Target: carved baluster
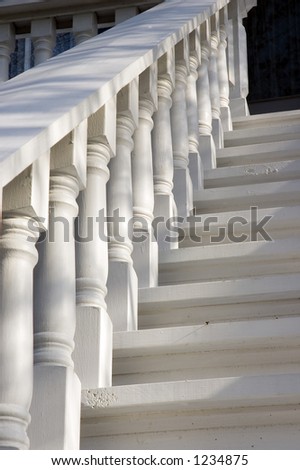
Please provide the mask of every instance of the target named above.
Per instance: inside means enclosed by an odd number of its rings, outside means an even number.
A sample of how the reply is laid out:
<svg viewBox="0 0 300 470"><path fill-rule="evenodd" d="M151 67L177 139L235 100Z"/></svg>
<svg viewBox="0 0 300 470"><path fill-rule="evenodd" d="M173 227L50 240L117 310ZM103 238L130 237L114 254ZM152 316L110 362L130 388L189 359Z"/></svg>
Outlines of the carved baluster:
<svg viewBox="0 0 300 470"><path fill-rule="evenodd" d="M174 173L170 110L172 103L171 95L175 84L175 69L174 50L172 49L158 60L158 108L153 117L154 126L152 133L153 164L154 184L154 194L155 198L154 213L156 221L155 228L159 249L167 249L174 248L178 246L177 240L166 241L166 236L169 235L167 228L167 221L171 218L177 215L177 211L172 191L173 187L173 175ZM162 222L158 223L159 219Z"/></svg>
<svg viewBox="0 0 300 470"><path fill-rule="evenodd" d="M197 91L198 101L198 113L199 135L199 147L204 169L216 168L216 153L215 144L211 134L212 130L212 111L210 93L210 85L208 71L210 52L210 23L207 19L201 26L200 30L201 34L201 64L198 71Z"/></svg>
<svg viewBox="0 0 300 470"><path fill-rule="evenodd" d="M190 72L187 78L187 88L186 92L188 125L189 141L189 168L194 190L198 190L203 188L203 173L202 162L199 153L199 139L198 116L197 87L198 69L201 62L200 33L200 29L198 28L189 35L189 47L190 51L189 58L189 62Z"/></svg>
<svg viewBox="0 0 300 470"><path fill-rule="evenodd" d="M223 134L222 123L220 118L221 114L220 107L220 93L219 86L218 63L218 57L219 53L218 49L219 45L219 12L216 12L210 19L211 24L210 51L209 72L210 90L210 94L212 110L212 134L217 149L218 148L222 148L224 145L224 139Z"/></svg>
<svg viewBox="0 0 300 470"><path fill-rule="evenodd" d="M154 197L153 174L152 154L151 133L153 126L152 116L155 109L157 109L157 65L154 64L142 73L139 79L139 123L134 135L134 150L132 156L133 200L134 235L135 239L133 246L134 247L132 255L135 269L138 276L139 287L151 287L157 285L158 273L158 251L157 242L154 236L152 227L154 204Z"/></svg>
<svg viewBox="0 0 300 470"><path fill-rule="evenodd" d="M8 81L9 77L9 66L11 57L11 53L14 51L15 45L15 35L14 28L12 24L0 24L0 82Z"/></svg>
<svg viewBox="0 0 300 470"><path fill-rule="evenodd" d="M138 80L134 80L119 92L117 98L117 104L116 157L110 161L110 179L108 185L108 215L111 219L108 223L108 232L110 237L109 246L109 272L107 284L108 291L107 298L108 312L112 320L115 331L135 330L137 326L137 277L134 269L131 255L132 251L131 229L133 214L131 159L131 153L133 149L133 141L132 136L138 123Z"/></svg>
<svg viewBox="0 0 300 470"><path fill-rule="evenodd" d="M3 193L3 212L2 231L0 239L0 374L0 449L27 449L29 445L27 430L30 419L29 413L33 389L33 269L38 259L38 255L35 244L39 234L39 225L34 218L41 218L40 226L46 227L48 210L49 164L49 153L40 158L5 187Z"/></svg>
<svg viewBox="0 0 300 470"><path fill-rule="evenodd" d="M227 58L226 54L227 44L227 35L228 13L228 8L226 5L220 12L220 28L219 26L220 38L218 56L218 68L219 80L220 102L221 119L224 132L232 130L232 123L230 110L229 105L229 80L227 64Z"/></svg>
<svg viewBox="0 0 300 470"><path fill-rule="evenodd" d="M184 217L188 216L193 206L192 184L188 168L189 158L189 140L186 97L187 76L189 72L189 45L186 37L175 46L175 87L172 96L171 119L172 140L174 168L174 188L173 190L179 216Z"/></svg>
<svg viewBox="0 0 300 470"><path fill-rule="evenodd" d="M75 348L73 356L75 365L75 369L81 381L82 388L97 388L111 385L112 361L112 323L107 313L105 298L107 290L106 286L108 271L108 244L106 228L106 184L109 177L108 162L115 153L116 142L116 100L112 99L97 112L88 119L87 170L87 182L86 189L80 192L78 200L79 209L78 226L78 234L76 246L77 306L77 321L75 339Z"/></svg>
<svg viewBox="0 0 300 470"><path fill-rule="evenodd" d="M55 23L53 18L46 19L33 20L31 23L31 36L33 41L34 49L34 65L36 66L52 57L53 49L55 45L55 40L56 30Z"/></svg>
<svg viewBox="0 0 300 470"><path fill-rule="evenodd" d="M232 117L246 116L249 115L249 110L246 98L249 92L248 81L247 43L246 32L243 23L243 19L247 14L243 4L245 3L240 0L233 0L228 4L229 26L229 32L228 36L229 46L229 57L231 86L230 91L230 108Z"/></svg>
<svg viewBox="0 0 300 470"><path fill-rule="evenodd" d="M73 31L75 38L76 45L80 44L85 41L96 35L98 31L97 26L97 18L95 13L85 13L83 14L78 14L73 16Z"/></svg>
<svg viewBox="0 0 300 470"><path fill-rule="evenodd" d="M38 242L39 261L35 270L34 323L34 390L32 412L31 442L34 449L76 449L79 445L80 413L80 398L81 388L79 379L74 372L72 354L74 347L74 338L76 323L76 289L74 221L78 211L76 200L79 190L84 187L86 175L86 154L87 128L85 120L75 129L52 148L51 155L49 228L46 238Z"/></svg>

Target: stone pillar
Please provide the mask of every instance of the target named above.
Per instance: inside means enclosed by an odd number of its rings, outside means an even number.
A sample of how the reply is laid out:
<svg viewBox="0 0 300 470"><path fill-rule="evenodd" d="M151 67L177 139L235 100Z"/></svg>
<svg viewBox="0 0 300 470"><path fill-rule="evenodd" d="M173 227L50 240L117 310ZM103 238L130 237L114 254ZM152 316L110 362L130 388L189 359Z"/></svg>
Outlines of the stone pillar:
<svg viewBox="0 0 300 470"><path fill-rule="evenodd" d="M35 269L34 300L34 392L31 410L32 416L32 424L30 436L33 449L51 449L70 450L79 448L81 391L80 381L74 372L72 354L74 347L74 337L76 325L76 289L74 221L78 211L76 200L79 190L84 187L86 175L86 122L84 122L52 148L51 155L49 229L46 237L38 242L39 261Z"/></svg>
<svg viewBox="0 0 300 470"><path fill-rule="evenodd" d="M138 13L138 8L136 7L126 7L122 8L119 8L115 10L115 23L116 25L121 23L137 15Z"/></svg>
<svg viewBox="0 0 300 470"><path fill-rule="evenodd" d="M111 218L108 223L109 243L109 272L107 284L108 291L107 300L108 312L112 320L114 331L136 330L137 326L137 277L133 266L132 255L132 233L133 211L132 188L131 155L133 148L133 141L132 136L138 123L138 80L134 80L118 93L117 100L116 158L112 159L109 166L111 176L108 185L108 216Z"/></svg>
<svg viewBox="0 0 300 470"><path fill-rule="evenodd" d="M34 49L34 64L35 66L40 64L52 57L53 49L55 45L56 31L55 23L53 18L46 19L42 19L34 20L31 23L31 36L33 41Z"/></svg>
<svg viewBox="0 0 300 470"><path fill-rule="evenodd" d="M172 191L173 187L173 175L174 173L170 110L172 103L171 95L175 84L175 67L174 52L172 48L168 53L164 54L158 61L158 108L153 117L154 126L152 133L153 164L154 184L154 195L155 199L154 210L154 216L156 220L155 229L159 249L168 249L175 248L179 245L173 232L172 240L165 240L170 234L167 226L172 218L177 216L177 211ZM160 224L157 220L161 220Z"/></svg>
<svg viewBox="0 0 300 470"><path fill-rule="evenodd" d="M73 16L73 32L75 37L75 41L76 45L80 44L93 37L98 34L97 22L97 18L95 13L84 13L82 14L78 14Z"/></svg>
<svg viewBox="0 0 300 470"><path fill-rule="evenodd" d="M201 64L198 71L197 91L198 101L198 113L199 135L199 147L204 169L211 169L216 167L216 150L214 141L211 134L212 132L212 113L209 75L208 74L208 69L210 53L210 24L207 19L201 26Z"/></svg>
<svg viewBox="0 0 300 470"><path fill-rule="evenodd" d="M249 92L248 81L247 41L245 29L243 25L243 17L246 16L246 12L243 8L243 2L240 0L233 0L228 4L229 25L229 33L228 37L229 45L229 56L231 84L230 93L230 108L232 117L246 116L249 115L249 110L246 98Z"/></svg>
<svg viewBox="0 0 300 470"><path fill-rule="evenodd" d="M9 77L9 66L10 62L11 54L14 50L15 46L15 35L14 28L12 24L0 24L0 82L8 81Z"/></svg>
<svg viewBox="0 0 300 470"><path fill-rule="evenodd" d="M219 45L219 14L218 12L210 18L211 24L210 50L209 69L210 94L212 110L212 136L213 136L216 148L222 148L224 145L224 141L222 125L221 119L220 102L219 77L218 70L218 57L219 53L218 49Z"/></svg>
<svg viewBox="0 0 300 470"><path fill-rule="evenodd" d="M158 247L157 242L154 236L152 224L153 220L154 202L153 168L152 157L151 133L153 126L152 116L157 107L157 65L155 63L141 74L139 81L139 123L134 135L134 149L132 157L133 199L134 240L132 256L135 270L138 276L139 287L150 287L157 286L158 278Z"/></svg>
<svg viewBox="0 0 300 470"><path fill-rule="evenodd" d="M220 12L220 26L219 30L220 34L220 38L218 54L218 70L219 82L220 102L220 106L222 126L224 131L228 131L232 130L232 125L231 114L229 106L229 80L227 64L227 58L226 54L227 44L227 32L226 27L228 23L228 10L226 5Z"/></svg>
<svg viewBox="0 0 300 470"><path fill-rule="evenodd" d="M33 389L33 270L38 258L37 251L35 245L39 232L39 224L35 222L36 217L41 217L41 226L45 227L48 205L49 169L49 155L47 154L37 160L3 189L3 215L2 232L0 238L0 384L0 449L29 449L27 430L31 418L29 413Z"/></svg>
<svg viewBox="0 0 300 470"><path fill-rule="evenodd" d="M186 97L187 77L189 70L189 51L187 37L178 43L175 47L175 87L172 96L171 119L172 140L174 168L174 187L173 191L179 217L187 217L191 212L193 205L192 183L190 177L188 165L189 161L189 140Z"/></svg>
<svg viewBox="0 0 300 470"><path fill-rule="evenodd" d="M189 66L190 72L187 78L187 88L186 92L189 144L189 169L193 187L195 191L199 190L203 188L203 171L202 162L199 153L199 139L198 116L197 88L198 70L201 60L200 37L200 29L198 28L189 35L189 47L190 51L189 58Z"/></svg>
<svg viewBox="0 0 300 470"><path fill-rule="evenodd" d="M106 194L106 184L109 177L108 162L115 153L116 149L116 100L112 99L97 112L88 119L87 170L87 180L86 189L81 191L78 200L79 210L76 251L77 321L75 339L75 349L73 355L75 370L78 375L83 389L92 388L107 387L111 385L112 371L112 323L107 311L105 299L107 291L106 285L108 273L108 246L106 218L107 213Z"/></svg>

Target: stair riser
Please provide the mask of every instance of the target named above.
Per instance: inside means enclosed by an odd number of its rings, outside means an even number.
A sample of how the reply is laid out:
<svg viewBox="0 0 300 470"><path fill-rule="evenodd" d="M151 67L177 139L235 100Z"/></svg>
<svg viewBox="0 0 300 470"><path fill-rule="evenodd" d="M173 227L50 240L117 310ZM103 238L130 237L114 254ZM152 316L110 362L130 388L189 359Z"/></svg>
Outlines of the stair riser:
<svg viewBox="0 0 300 470"><path fill-rule="evenodd" d="M292 140L297 139L300 133L300 125L298 124L291 125L270 127L248 128L250 129L235 130L231 132L226 132L224 138L224 147L226 148L235 146L274 142L280 142L288 140Z"/></svg>
<svg viewBox="0 0 300 470"><path fill-rule="evenodd" d="M276 127L284 125L295 125L299 124L300 120L300 113L299 110L266 114L255 115L244 117L237 118L233 119L233 130L246 129L257 128L261 126Z"/></svg>

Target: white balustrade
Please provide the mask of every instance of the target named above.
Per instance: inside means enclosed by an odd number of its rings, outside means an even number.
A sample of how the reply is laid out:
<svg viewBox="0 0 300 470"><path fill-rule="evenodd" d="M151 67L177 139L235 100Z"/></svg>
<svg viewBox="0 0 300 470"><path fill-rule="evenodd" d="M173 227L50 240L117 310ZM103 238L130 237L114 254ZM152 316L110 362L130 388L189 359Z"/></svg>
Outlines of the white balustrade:
<svg viewBox="0 0 300 470"><path fill-rule="evenodd" d="M192 191L203 188L203 170L216 167L216 146L221 148L223 132L231 129L231 116L246 114L247 77L245 40L242 19L247 8L244 0L231 0L227 11L227 2L188 0L184 2L164 2L148 13L131 20L132 32L125 23L98 38L96 16L92 13L73 15L73 30L77 45L92 37L78 49L68 51L63 57L46 62L52 54L55 32L54 20L33 20L31 33L34 44L36 69L7 83L0 91L0 133L4 150L0 154L0 182L4 188L2 233L0 239L0 376L0 447L22 449L30 447L34 449L76 449L79 445L81 388L110 387L112 378L112 331L137 330L137 288L157 285L158 271L157 248L164 250L178 247L177 237L172 232L177 214L186 217L192 208ZM9 55L14 39L13 27L0 25L0 51L1 81L8 78ZM138 12L130 8L115 14L119 23ZM47 87L51 80L59 85L64 80L64 94L59 86ZM30 92L30 108L24 97L26 86ZM145 237L143 241L132 241L132 235ZM35 248L40 228L45 232ZM76 230L76 245L74 238L74 221L77 215ZM124 55L124 33L128 54ZM26 125L25 130L20 125L20 118ZM33 218L40 217L39 225Z"/></svg>
<svg viewBox="0 0 300 470"><path fill-rule="evenodd" d="M133 209L133 232L134 238L132 258L134 263L134 267L138 277L139 287L152 287L157 285L158 281L158 247L152 226L154 206L154 194L153 173L152 152L151 133L153 126L152 114L157 108L157 64L155 63L144 71L139 78L139 121L138 126L134 134L134 148L132 156Z"/></svg>
<svg viewBox="0 0 300 470"><path fill-rule="evenodd" d="M9 72L10 56L13 51L15 47L15 35L14 28L12 24L0 24L0 83L8 80L9 76Z"/></svg>
<svg viewBox="0 0 300 470"><path fill-rule="evenodd" d="M116 157L110 161L110 179L108 183L108 215L110 219L108 223L109 245L109 272L107 284L108 289L107 300L108 312L112 320L115 331L135 330L137 326L137 278L131 255L133 249L131 236L133 219L132 179L131 154L133 147L133 134L138 124L138 80L136 79L118 93L117 100L116 150Z"/></svg>

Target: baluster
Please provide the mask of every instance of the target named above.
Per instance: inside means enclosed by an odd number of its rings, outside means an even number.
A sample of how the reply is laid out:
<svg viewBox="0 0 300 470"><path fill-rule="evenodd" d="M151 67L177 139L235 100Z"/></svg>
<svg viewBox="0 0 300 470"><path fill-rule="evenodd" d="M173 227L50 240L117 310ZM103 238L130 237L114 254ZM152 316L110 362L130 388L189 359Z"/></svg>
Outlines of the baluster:
<svg viewBox="0 0 300 470"><path fill-rule="evenodd" d="M227 46L227 35L228 13L228 8L226 5L220 12L220 38L218 56L218 68L219 80L220 102L221 119L224 132L232 130L232 123L230 110L229 105L229 80L228 73L226 52Z"/></svg>
<svg viewBox="0 0 300 470"><path fill-rule="evenodd" d="M76 246L77 306L77 321L75 339L75 348L73 356L76 371L81 381L82 388L97 388L111 385L112 369L112 322L107 313L105 298L107 291L106 285L108 272L108 244L106 226L106 184L109 177L108 162L115 153L116 141L115 131L116 127L116 100L112 99L97 112L88 119L87 168L87 182L86 189L80 192L78 200L79 209L78 226L78 236Z"/></svg>
<svg viewBox="0 0 300 470"><path fill-rule="evenodd" d="M34 65L36 66L52 57L53 49L55 45L56 30L55 23L53 18L34 20L31 23L31 36L33 41L34 49Z"/></svg>
<svg viewBox="0 0 300 470"><path fill-rule="evenodd" d="M198 101L198 112L199 134L199 147L204 169L211 169L216 167L216 150L214 141L211 134L212 130L212 111L210 93L210 85L208 71L210 52L210 22L207 20L201 24L200 30L201 34L201 64L198 71L197 91Z"/></svg>
<svg viewBox="0 0 300 470"><path fill-rule="evenodd" d="M229 51L230 77L232 85L230 89L230 108L232 117L246 116L249 115L249 110L246 98L249 92L248 81L247 43L246 32L243 23L243 18L247 14L243 5L244 2L240 0L232 0L228 6L228 14L230 21L228 40L229 42Z"/></svg>
<svg viewBox="0 0 300 470"><path fill-rule="evenodd" d="M46 238L38 243L39 261L35 269L34 286L34 388L32 414L31 442L34 449L78 449L79 443L81 388L79 379L74 372L72 354L74 347L74 338L76 323L76 287L75 264L74 220L78 211L76 200L80 188L84 188L86 175L86 154L87 128L85 120L75 129L52 148L51 153L49 229Z"/></svg>
<svg viewBox="0 0 300 470"><path fill-rule="evenodd" d="M11 57L11 53L15 50L15 35L14 28L12 24L0 24L0 82L8 81L9 77L9 66Z"/></svg>
<svg viewBox="0 0 300 470"><path fill-rule="evenodd" d="M38 159L4 188L3 195L3 212L2 231L0 239L0 364L0 449L26 449L30 446L27 431L30 420L29 413L33 388L33 269L37 261L38 256L35 244L39 234L38 224L35 219L41 216L41 226L45 227L48 209L49 165L49 155L45 154Z"/></svg>
<svg viewBox="0 0 300 470"><path fill-rule="evenodd" d="M126 7L122 8L119 8L115 10L115 23L116 25L121 23L137 15L138 13L138 8L136 7Z"/></svg>
<svg viewBox="0 0 300 470"><path fill-rule="evenodd" d="M152 158L151 132L153 127L152 114L157 108L157 64L155 63L141 74L139 81L139 123L134 135L134 149L132 157L133 199L134 242L132 256L135 270L138 276L139 287L149 287L156 286L158 281L158 248L156 240L154 236L152 227L154 204L153 169Z"/></svg>
<svg viewBox="0 0 300 470"><path fill-rule="evenodd" d="M209 72L210 92L212 111L212 136L213 136L216 148L222 148L224 145L224 139L223 134L222 123L220 118L221 114L220 107L220 93L219 86L218 63L218 57L219 53L218 49L219 45L219 11L210 18L211 24L210 51Z"/></svg>
<svg viewBox="0 0 300 470"><path fill-rule="evenodd" d="M97 18L95 13L85 13L83 14L78 14L73 16L73 32L75 37L75 41L76 45L80 44L93 37L98 34L97 22Z"/></svg>
<svg viewBox="0 0 300 470"><path fill-rule="evenodd" d="M186 37L175 46L175 87L172 94L171 121L174 171L174 188L173 190L178 213L179 216L184 217L188 216L193 206L192 184L188 168L189 158L189 139L187 115L186 93L187 81L187 76L189 72L189 44Z"/></svg>
<svg viewBox="0 0 300 470"><path fill-rule="evenodd" d="M117 104L116 157L110 161L110 179L108 183L108 215L111 219L108 224L109 242L109 272L107 284L108 291L107 298L108 312L112 320L115 331L135 330L137 326L137 277L133 265L131 254L133 249L132 245L130 225L132 224L133 212L132 187L131 160L131 153L133 149L133 141L132 136L138 123L138 80L134 80L119 92L117 98Z"/></svg>
<svg viewBox="0 0 300 470"><path fill-rule="evenodd" d="M174 51L172 48L160 58L158 62L158 82L157 86L158 94L158 108L153 117L153 121L154 125L152 133L153 164L154 184L154 204L155 230L158 243L159 249L166 249L175 248L179 245L175 237L171 242L165 239L168 234L167 223L172 217L176 217L177 211L172 191L173 187L173 173L174 175L170 110L172 103L171 95L175 84L175 68ZM159 219L162 222L158 223Z"/></svg>
<svg viewBox="0 0 300 470"><path fill-rule="evenodd" d="M203 173L202 162L199 153L199 138L198 115L197 88L198 70L201 60L200 35L200 29L198 28L189 35L189 47L190 51L189 60L189 64L190 72L187 78L187 88L186 92L188 125L189 141L189 170L194 190L199 190L203 188Z"/></svg>

